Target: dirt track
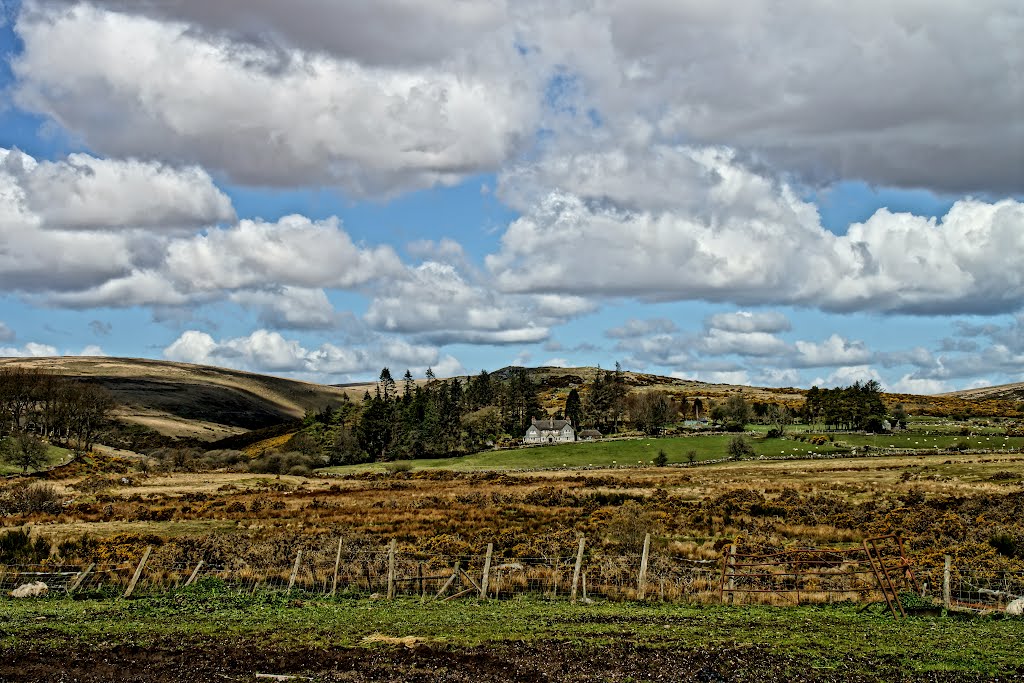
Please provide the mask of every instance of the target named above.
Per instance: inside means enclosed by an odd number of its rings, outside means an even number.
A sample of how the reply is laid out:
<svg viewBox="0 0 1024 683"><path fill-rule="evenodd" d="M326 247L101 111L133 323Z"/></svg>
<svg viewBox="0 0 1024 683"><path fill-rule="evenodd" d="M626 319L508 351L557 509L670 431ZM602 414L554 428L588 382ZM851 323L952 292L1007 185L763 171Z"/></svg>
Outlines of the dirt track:
<svg viewBox="0 0 1024 683"><path fill-rule="evenodd" d="M723 683L731 681L914 681L947 682L1018 679L1024 672L1024 663L1014 677L1002 679L955 673L907 674L898 661L875 657L849 663L849 668L816 670L811 661L769 654L757 647L744 646L714 651L687 649L638 647L626 644L587 649L564 643L530 644L514 643L475 648L449 648L441 646L318 649L261 651L259 643L233 644L211 642L187 644L174 642L148 648L98 645L90 651L67 652L29 648L0 652L0 681L63 683L84 683L257 681L255 673L296 674L315 681L387 681L421 683L445 681L473 683L563 681L697 681L703 683Z"/></svg>

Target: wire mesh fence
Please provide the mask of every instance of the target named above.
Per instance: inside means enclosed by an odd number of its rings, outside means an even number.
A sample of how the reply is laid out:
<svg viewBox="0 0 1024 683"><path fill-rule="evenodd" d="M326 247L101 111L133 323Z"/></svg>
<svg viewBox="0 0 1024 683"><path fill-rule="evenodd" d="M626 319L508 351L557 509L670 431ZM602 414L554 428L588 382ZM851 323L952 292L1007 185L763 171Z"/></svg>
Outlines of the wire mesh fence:
<svg viewBox="0 0 1024 683"><path fill-rule="evenodd" d="M300 596L411 597L427 600L448 600L466 597L504 599L526 594L552 599L662 600L667 602L789 605L840 602L867 603L884 601L886 588L878 567L891 574L890 591L915 594L938 606L999 611L1024 594L1024 573L953 566L913 566L896 546L879 549L875 565L865 548L824 549L820 548L757 549L732 546L716 559L693 559L664 552L608 554L604 549L565 556L509 557L487 552L453 555L419 552L390 545L375 549L352 549L342 539L303 545L285 564L282 553L254 552L231 559L183 561L169 549L157 546L140 559L79 566L41 564L0 566L0 596L7 598L20 587L37 582L46 584L48 594L105 597L161 595L195 586L237 593L269 592Z"/></svg>

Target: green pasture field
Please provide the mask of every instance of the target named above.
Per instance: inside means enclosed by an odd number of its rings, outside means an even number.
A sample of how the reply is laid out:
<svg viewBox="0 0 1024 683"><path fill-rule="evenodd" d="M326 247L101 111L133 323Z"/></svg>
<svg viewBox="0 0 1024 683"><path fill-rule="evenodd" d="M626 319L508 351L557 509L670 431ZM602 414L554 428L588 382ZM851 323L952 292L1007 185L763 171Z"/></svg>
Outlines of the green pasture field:
<svg viewBox="0 0 1024 683"><path fill-rule="evenodd" d="M534 469L564 467L611 467L650 466L660 451L665 451L668 464L687 464L689 451L696 451L695 462L728 458L727 447L735 435L726 434L698 435L688 436L581 442L476 453L462 457L399 461L415 469L441 468L459 470L514 469ZM770 439L748 434L747 438L758 457L801 457L863 450L865 446L880 450L898 449L902 450L941 451L959 445L967 445L970 449L1015 450L1024 448L1024 437L1005 438L997 435L981 435L970 437L947 435L926 435L910 430L904 432L884 435L848 434L842 433L832 434L834 441L823 445L816 445L794 438ZM381 471L392 464L373 463L365 465L334 467L318 470L324 473L341 474L372 470ZM808 432L794 435L808 438L822 433Z"/></svg>
<svg viewBox="0 0 1024 683"><path fill-rule="evenodd" d="M239 594L200 587L165 596L127 600L72 600L61 598L0 602L0 659L13 661L31 645L31 652L84 653L102 646L104 653L167 648L198 649L215 642L217 648L248 646L267 652L326 652L340 647L381 652L398 646L363 639L376 634L397 638L414 636L432 650L556 645L569 653L597 652L606 647L626 647L636 655L659 650L730 653L731 665L750 676L767 659L780 669L770 672L776 680L803 680L802 671L831 672L830 680L967 680L949 675L955 673L1015 680L1024 670L1019 648L1024 636L1024 619L959 620L942 616L914 617L898 622L880 607L865 611L858 606L769 608L597 602L588 606L541 600L426 602L400 600L395 602Z"/></svg>

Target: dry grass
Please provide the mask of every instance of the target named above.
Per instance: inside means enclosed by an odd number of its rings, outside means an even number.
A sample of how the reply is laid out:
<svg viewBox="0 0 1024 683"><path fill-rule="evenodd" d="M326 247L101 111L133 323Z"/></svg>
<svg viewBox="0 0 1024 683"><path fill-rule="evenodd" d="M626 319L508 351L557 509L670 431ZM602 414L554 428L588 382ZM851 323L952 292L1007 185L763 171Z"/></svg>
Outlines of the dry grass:
<svg viewBox="0 0 1024 683"><path fill-rule="evenodd" d="M770 546L856 546L866 535L896 531L911 539L915 552L937 557L955 545L963 557L989 564L1001 562L987 542L992 533L1003 528L1020 535L1020 522L1010 503L1021 490L1024 462L1020 455L944 456L905 456L805 461L728 463L710 466L519 473L427 471L389 475L367 474L341 479L310 479L234 473L131 475L125 484L118 475L95 493L75 489L76 480L56 482L68 502L59 515L9 516L4 525L33 524L38 532L56 540L80 537L84 533L107 539L128 535L144 546L149 535L225 549L237 542L246 548L262 540L291 547L299 539L336 544L339 535L361 546L379 548L395 537L403 551L428 556L478 554L491 541L502 558L571 557L581 533L596 551L628 554L637 551L623 538L621 512L632 505L655 536L659 554L704 561L720 556L722 545L738 535ZM937 508L921 504L928 498L947 501Z"/></svg>

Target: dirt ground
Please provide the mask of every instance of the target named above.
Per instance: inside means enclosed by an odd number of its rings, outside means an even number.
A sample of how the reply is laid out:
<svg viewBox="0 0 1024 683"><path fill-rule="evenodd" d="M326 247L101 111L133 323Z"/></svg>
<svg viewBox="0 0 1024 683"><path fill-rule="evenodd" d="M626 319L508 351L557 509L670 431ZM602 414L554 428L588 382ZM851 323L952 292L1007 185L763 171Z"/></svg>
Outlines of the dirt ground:
<svg viewBox="0 0 1024 683"><path fill-rule="evenodd" d="M840 670L815 668L813 660L768 653L761 648L739 644L733 648L712 650L665 647L651 648L626 642L592 649L559 642L536 644L512 643L465 649L425 644L412 649L401 647L271 650L262 649L259 643L204 642L196 643L166 642L147 648L120 645L113 647L100 643L88 650L56 651L32 647L0 652L0 681L62 683L150 683L273 680L256 677L257 673L298 676L292 680L335 682L391 681L413 683L446 681L470 683L578 681L585 682L695 681L705 683L740 681L926 681L940 683L967 681L1000 680L973 674L935 672L912 674L893 658L871 657L855 662ZM1019 680L1024 671L1024 663L1019 671L1008 680Z"/></svg>

